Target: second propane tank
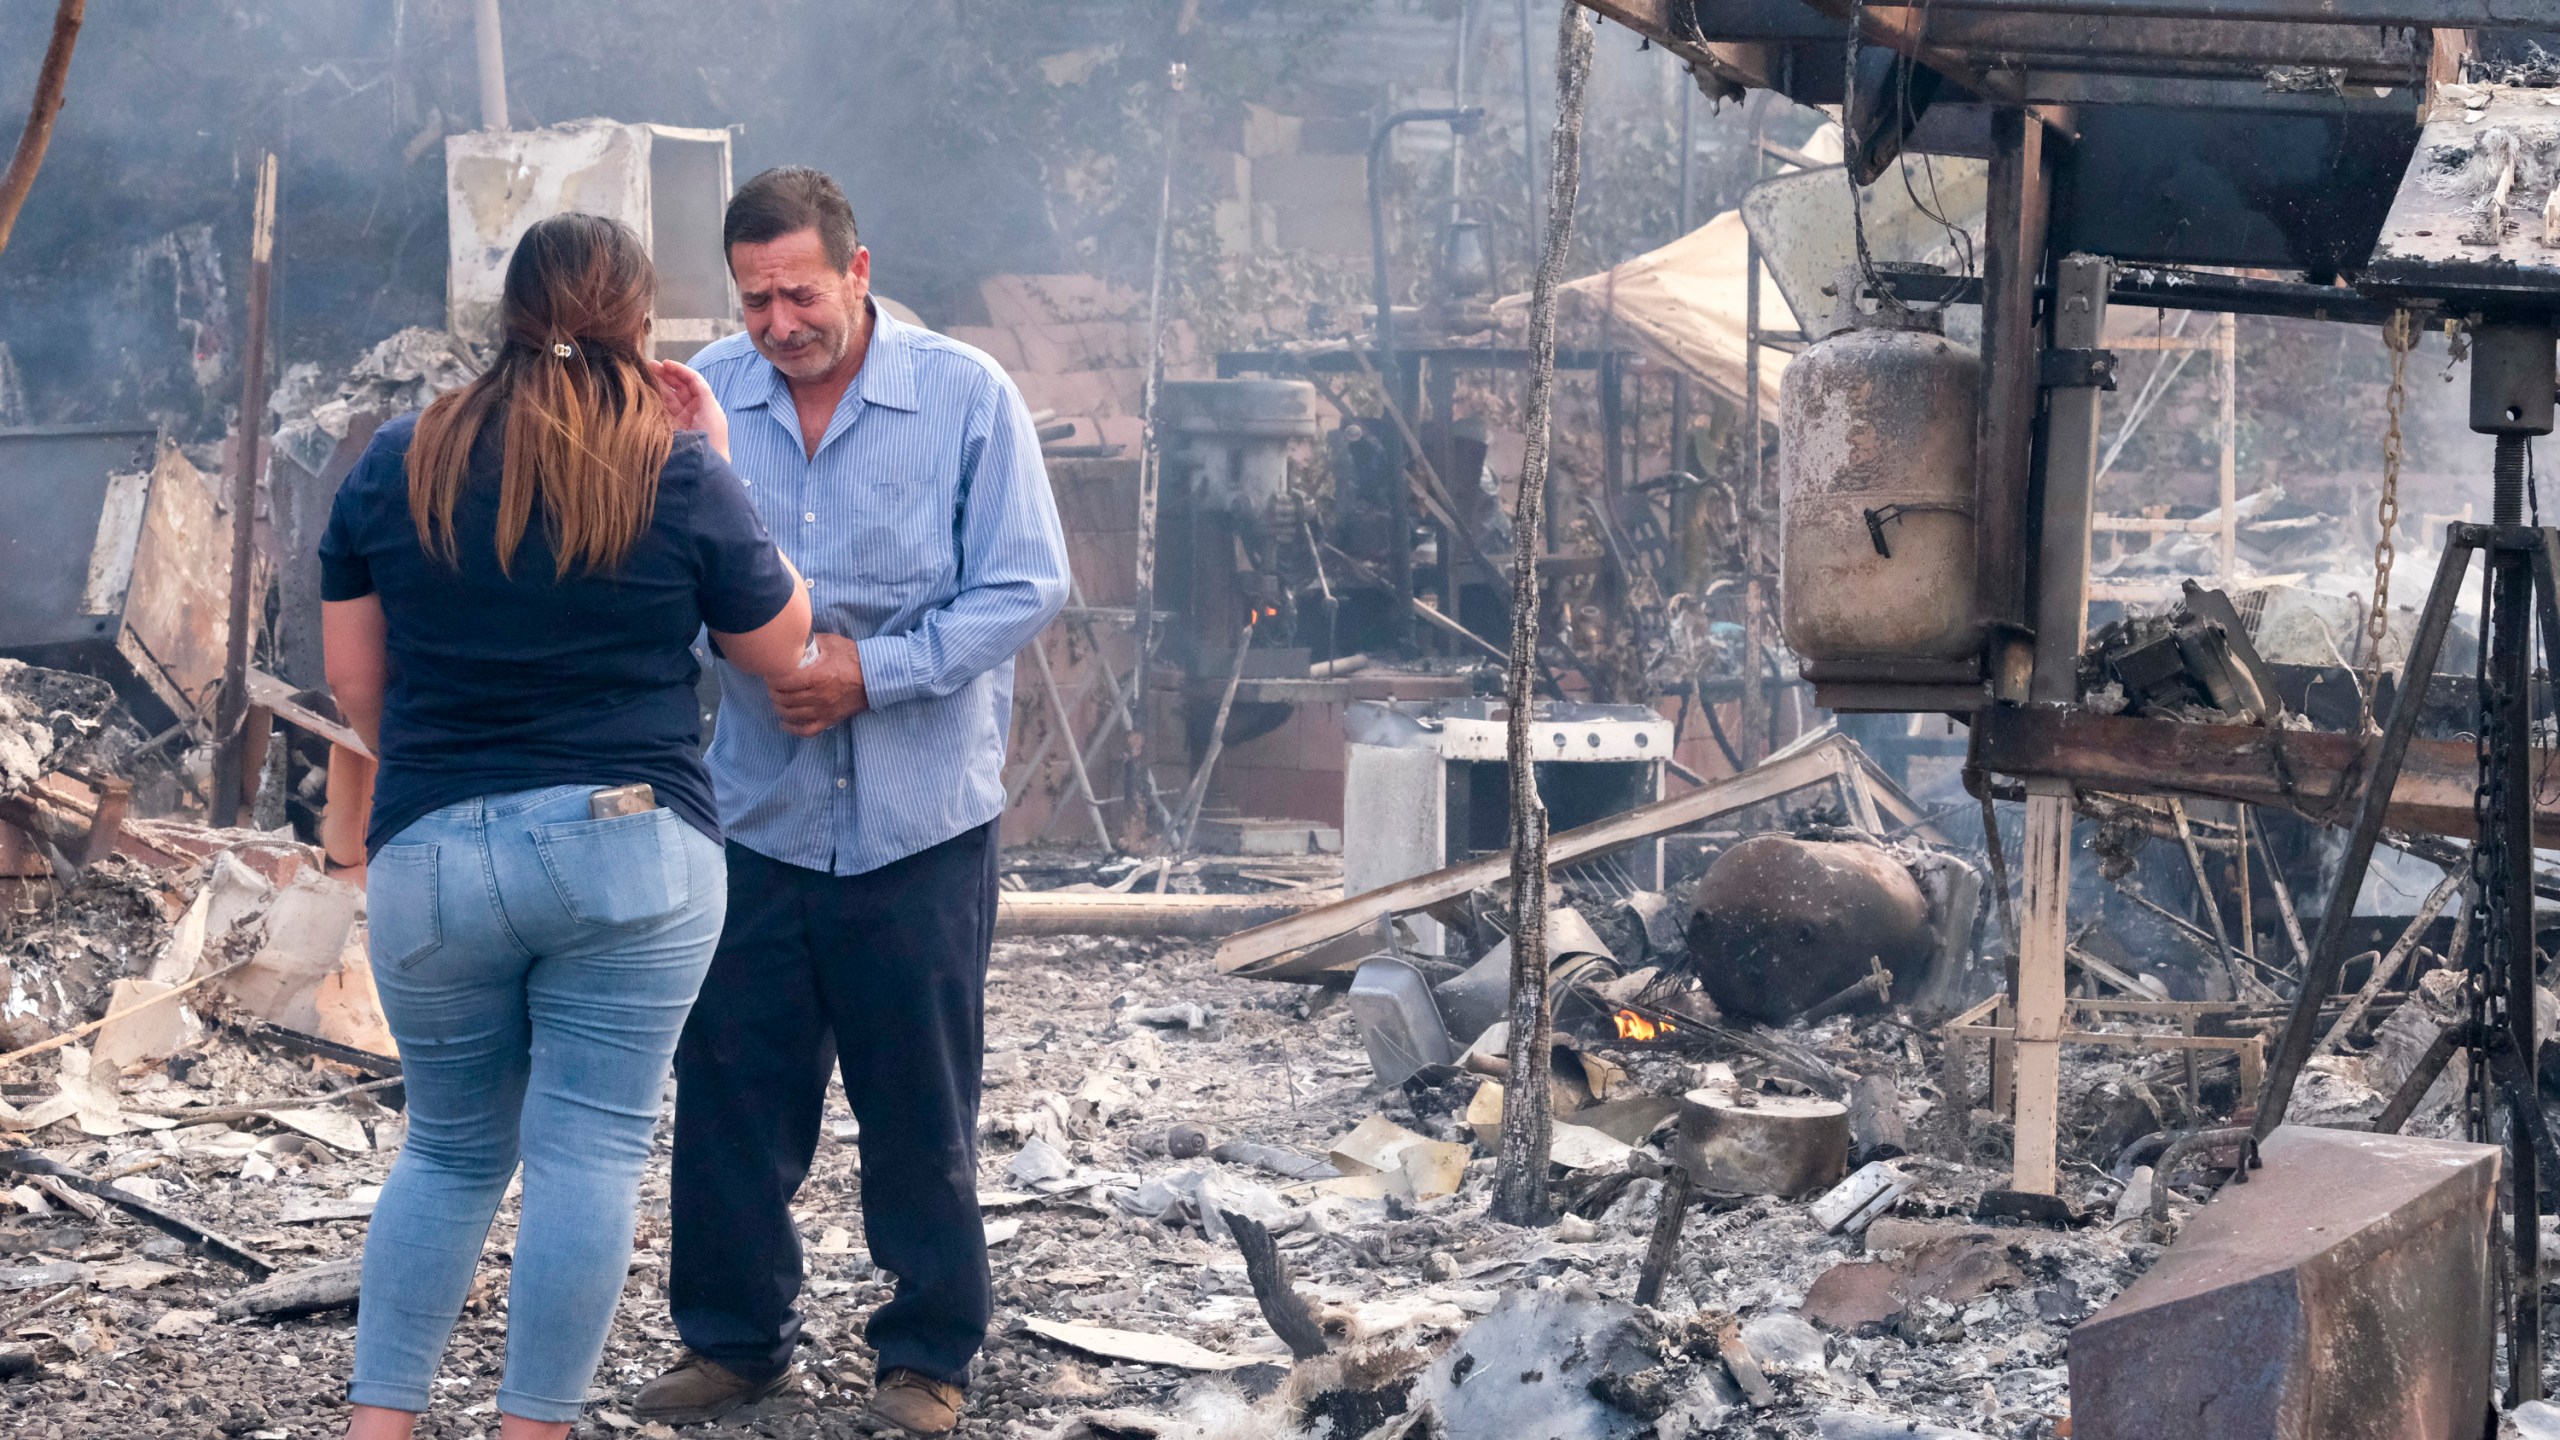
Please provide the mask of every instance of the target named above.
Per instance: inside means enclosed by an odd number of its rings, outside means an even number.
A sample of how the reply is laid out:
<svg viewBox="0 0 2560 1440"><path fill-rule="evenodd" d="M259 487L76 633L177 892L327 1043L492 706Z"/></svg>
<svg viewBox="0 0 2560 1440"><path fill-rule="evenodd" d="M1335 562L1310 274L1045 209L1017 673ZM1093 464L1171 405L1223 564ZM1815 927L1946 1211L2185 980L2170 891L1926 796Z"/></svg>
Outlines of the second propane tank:
<svg viewBox="0 0 2560 1440"><path fill-rule="evenodd" d="M1852 267L1834 285L1841 300L1826 333L1787 366L1780 398L1781 620L1787 644L1807 661L1960 660L1978 653L1974 457L1980 362L1973 352L1948 340L1936 309L1898 305L1874 292Z"/></svg>

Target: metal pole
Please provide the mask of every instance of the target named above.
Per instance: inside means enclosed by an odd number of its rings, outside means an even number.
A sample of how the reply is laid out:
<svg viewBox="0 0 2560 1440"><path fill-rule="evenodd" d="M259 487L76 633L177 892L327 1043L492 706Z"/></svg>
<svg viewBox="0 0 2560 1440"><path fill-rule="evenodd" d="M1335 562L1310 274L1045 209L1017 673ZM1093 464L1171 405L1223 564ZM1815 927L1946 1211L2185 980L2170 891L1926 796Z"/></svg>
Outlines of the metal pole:
<svg viewBox="0 0 2560 1440"><path fill-rule="evenodd" d="M1375 347L1379 353L1376 368L1389 405L1410 414L1419 408L1417 365L1408 365L1398 350L1393 314L1381 179L1386 153L1396 129L1408 123L1443 122L1462 134L1480 118L1482 112L1461 107L1434 107L1403 110L1389 115L1373 132L1366 163L1366 192L1372 255ZM1412 516L1409 486L1400 466L1387 496L1394 533L1390 555L1390 575L1401 596L1412 597ZM1392 624L1399 642L1411 636L1410 617L1396 611Z"/></svg>
<svg viewBox="0 0 2560 1440"><path fill-rule="evenodd" d="M242 393L232 460L230 569L224 674L214 725L217 747L209 806L211 824L226 828L236 823L246 779L242 767L251 639L251 604L254 563L254 522L264 423L266 353L276 207L277 159L272 151L261 156L254 207L245 337L242 354Z"/></svg>
<svg viewBox="0 0 2560 1440"><path fill-rule="evenodd" d="M2220 583L2230 587L2236 579L2236 317L2226 312L2220 318L2216 340L2218 377L2220 384L2219 407L2220 448L2219 475L2220 526L2217 541Z"/></svg>
<svg viewBox="0 0 2560 1440"><path fill-rule="evenodd" d="M1463 108L1467 105L1467 70L1471 45L1473 0L1460 0L1456 22L1456 51L1453 64L1452 85L1453 105ZM1464 158L1466 135L1462 132L1452 136L1450 193L1453 219L1456 212L1455 202L1463 198L1465 191Z"/></svg>
<svg viewBox="0 0 2560 1440"><path fill-rule="evenodd" d="M1135 680L1128 698L1127 752L1123 775L1124 817L1133 841L1144 834L1151 819L1148 741L1151 722L1149 702L1154 635L1155 577L1162 449L1156 431L1156 410L1162 372L1162 303L1169 239L1180 104L1186 77L1185 65L1177 61L1169 66L1165 126L1165 154L1149 301L1150 354L1142 401L1143 442L1140 457L1133 624L1132 628Z"/></svg>
<svg viewBox="0 0 2560 1440"><path fill-rule="evenodd" d="M499 0L477 0L475 15L476 58L483 129L502 132L510 129Z"/></svg>
<svg viewBox="0 0 2560 1440"><path fill-rule="evenodd" d="M1680 77L1678 194L1675 229L1684 238L1691 231L1694 200L1694 103L1696 87L1682 71ZM1675 472L1690 469L1690 463L1681 450L1690 425L1689 378L1685 372L1675 371L1672 380L1669 468ZM1675 511L1679 503L1675 495Z"/></svg>
<svg viewBox="0 0 2560 1440"><path fill-rule="evenodd" d="M1746 233L1745 393L1743 397L1746 480L1742 507L1744 565L1745 569L1743 687L1740 709L1741 757L1746 766L1755 765L1769 753L1769 717L1762 658L1764 601L1761 588L1764 563L1762 544L1766 513L1761 394L1762 350L1760 276L1763 262L1757 239ZM1763 110L1755 105L1752 116L1752 164L1756 175L1765 170L1765 152L1760 145L1764 122Z"/></svg>
<svg viewBox="0 0 2560 1440"><path fill-rule="evenodd" d="M1531 13L1529 0L1517 0L1524 167L1531 234L1533 238L1546 236L1548 227L1544 212L1545 185L1542 181L1538 157L1534 73L1531 55Z"/></svg>

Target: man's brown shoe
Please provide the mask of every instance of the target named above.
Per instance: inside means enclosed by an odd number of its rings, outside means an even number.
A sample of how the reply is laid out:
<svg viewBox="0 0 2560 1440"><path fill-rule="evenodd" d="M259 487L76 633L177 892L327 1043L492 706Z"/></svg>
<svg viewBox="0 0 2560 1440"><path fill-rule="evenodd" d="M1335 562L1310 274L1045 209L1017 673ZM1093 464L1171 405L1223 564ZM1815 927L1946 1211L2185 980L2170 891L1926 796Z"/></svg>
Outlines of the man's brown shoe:
<svg viewBox="0 0 2560 1440"><path fill-rule="evenodd" d="M640 1420L680 1426L711 1421L743 1405L764 1399L783 1389L792 1376L788 1369L765 1383L749 1381L708 1358L687 1350L672 1368L643 1387L630 1409Z"/></svg>
<svg viewBox="0 0 2560 1440"><path fill-rule="evenodd" d="M892 1427L917 1436L937 1437L949 1434L958 1423L965 1396L959 1388L902 1368L889 1370L877 1382L864 1419L874 1428Z"/></svg>

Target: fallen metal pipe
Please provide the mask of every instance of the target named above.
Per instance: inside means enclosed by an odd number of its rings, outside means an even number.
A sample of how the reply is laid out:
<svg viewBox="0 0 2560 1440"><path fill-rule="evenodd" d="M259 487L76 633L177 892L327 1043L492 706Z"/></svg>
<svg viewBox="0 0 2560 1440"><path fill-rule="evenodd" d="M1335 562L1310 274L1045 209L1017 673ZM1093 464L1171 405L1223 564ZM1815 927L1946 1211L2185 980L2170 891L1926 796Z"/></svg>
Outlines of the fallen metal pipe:
<svg viewBox="0 0 2560 1440"><path fill-rule="evenodd" d="M1340 899L1332 890L1279 891L1255 895L1127 894L1096 891L1040 892L1000 891L995 934L1000 938L1072 935L1155 936L1212 939L1223 938L1245 928L1289 917Z"/></svg>

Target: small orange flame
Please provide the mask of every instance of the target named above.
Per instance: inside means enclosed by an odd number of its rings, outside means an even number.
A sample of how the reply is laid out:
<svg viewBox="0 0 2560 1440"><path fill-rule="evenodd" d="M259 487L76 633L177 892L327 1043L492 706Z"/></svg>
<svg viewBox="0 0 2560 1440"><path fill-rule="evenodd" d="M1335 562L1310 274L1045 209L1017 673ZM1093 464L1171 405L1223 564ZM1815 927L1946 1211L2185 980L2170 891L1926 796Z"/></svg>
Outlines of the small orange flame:
<svg viewBox="0 0 2560 1440"><path fill-rule="evenodd" d="M1648 1043L1676 1030L1678 1028L1667 1021L1651 1020L1631 1010L1622 1008L1613 1013L1619 1039Z"/></svg>

